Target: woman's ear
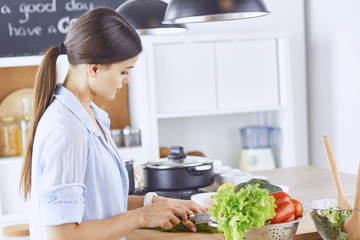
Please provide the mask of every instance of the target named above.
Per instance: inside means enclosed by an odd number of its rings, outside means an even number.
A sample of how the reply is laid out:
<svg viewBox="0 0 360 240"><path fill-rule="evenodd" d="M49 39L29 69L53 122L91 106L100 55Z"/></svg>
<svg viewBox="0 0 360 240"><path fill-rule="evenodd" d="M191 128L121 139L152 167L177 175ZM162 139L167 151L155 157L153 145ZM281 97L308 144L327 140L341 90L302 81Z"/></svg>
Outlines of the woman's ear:
<svg viewBox="0 0 360 240"><path fill-rule="evenodd" d="M88 74L91 78L95 78L97 73L99 69L99 65L97 64L87 64L87 70Z"/></svg>

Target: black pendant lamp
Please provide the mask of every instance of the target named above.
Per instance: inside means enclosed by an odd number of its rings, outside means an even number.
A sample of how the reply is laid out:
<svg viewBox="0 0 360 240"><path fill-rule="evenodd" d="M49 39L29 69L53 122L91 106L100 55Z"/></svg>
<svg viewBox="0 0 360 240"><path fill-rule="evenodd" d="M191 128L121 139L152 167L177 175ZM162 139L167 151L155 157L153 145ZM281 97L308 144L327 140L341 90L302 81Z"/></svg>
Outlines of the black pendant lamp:
<svg viewBox="0 0 360 240"><path fill-rule="evenodd" d="M162 23L166 24L183 23L207 22L216 21L233 20L263 16L270 13L267 8L263 0L171 0L167 8L164 19Z"/></svg>
<svg viewBox="0 0 360 240"><path fill-rule="evenodd" d="M129 0L118 7L116 10L119 13L126 19L139 34L144 35L168 34L179 33L187 31L188 29L185 24L162 24L163 18L168 5L167 3L160 0Z"/></svg>

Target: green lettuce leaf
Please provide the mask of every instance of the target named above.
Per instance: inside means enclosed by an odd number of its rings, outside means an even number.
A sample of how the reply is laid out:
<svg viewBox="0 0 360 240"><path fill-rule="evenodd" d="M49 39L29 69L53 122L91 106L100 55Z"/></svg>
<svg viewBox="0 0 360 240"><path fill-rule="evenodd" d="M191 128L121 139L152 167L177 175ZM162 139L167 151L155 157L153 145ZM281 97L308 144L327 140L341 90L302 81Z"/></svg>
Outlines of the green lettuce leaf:
<svg viewBox="0 0 360 240"><path fill-rule="evenodd" d="M338 240L345 240L347 239L347 235L348 234L343 231L343 225L346 219L351 215L352 211L348 210L340 210L340 208L332 208L329 210L314 210L310 213L315 223L317 229L321 232L323 236L329 239Z"/></svg>
<svg viewBox="0 0 360 240"><path fill-rule="evenodd" d="M219 228L224 232L224 236L226 240L239 239L243 239L244 233L254 226L258 228L268 223L268 220L275 216L275 210L274 197L268 196L269 192L268 190L259 188L259 184L249 185L241 189L236 193L233 192L232 186L227 186L219 190L216 195L213 196L215 202L209 210L209 213L216 219L219 224Z"/></svg>

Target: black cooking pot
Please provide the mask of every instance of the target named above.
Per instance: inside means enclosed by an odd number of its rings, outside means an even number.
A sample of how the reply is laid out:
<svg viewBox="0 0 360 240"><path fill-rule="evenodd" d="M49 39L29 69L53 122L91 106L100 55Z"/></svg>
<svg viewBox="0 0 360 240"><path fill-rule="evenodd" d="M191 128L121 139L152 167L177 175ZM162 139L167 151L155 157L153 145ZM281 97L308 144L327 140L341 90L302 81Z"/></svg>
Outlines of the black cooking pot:
<svg viewBox="0 0 360 240"><path fill-rule="evenodd" d="M125 165L128 173L129 181L129 194L132 194L134 191L134 166L133 168L134 160L132 159L126 159L125 161Z"/></svg>
<svg viewBox="0 0 360 240"><path fill-rule="evenodd" d="M214 181L213 168L213 160L208 158L191 156L186 156L181 146L170 146L170 153L167 158L161 158L159 161L147 163L142 165L143 169L144 185L145 188L150 191L175 191L195 189L211 185Z"/></svg>

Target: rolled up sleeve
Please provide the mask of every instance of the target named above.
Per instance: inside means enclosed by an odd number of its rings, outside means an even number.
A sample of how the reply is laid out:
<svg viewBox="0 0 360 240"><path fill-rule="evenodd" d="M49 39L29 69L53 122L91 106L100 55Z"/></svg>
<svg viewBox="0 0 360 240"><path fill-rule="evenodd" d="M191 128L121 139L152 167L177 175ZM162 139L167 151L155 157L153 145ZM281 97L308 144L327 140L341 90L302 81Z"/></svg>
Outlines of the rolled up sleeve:
<svg viewBox="0 0 360 240"><path fill-rule="evenodd" d="M80 224L82 222L82 218L84 214L84 196L86 188L85 185L77 184L64 184L62 185L54 186L46 192L40 196L40 213L42 221L42 226L47 226L58 225L66 223L76 223Z"/></svg>
<svg viewBox="0 0 360 240"><path fill-rule="evenodd" d="M40 185L40 190L39 199L41 224L45 226L60 225L66 223L81 223L84 215L86 187L84 181L87 163L87 141L85 133L80 129L66 127L51 134L48 139L41 156L41 164L43 170Z"/></svg>

